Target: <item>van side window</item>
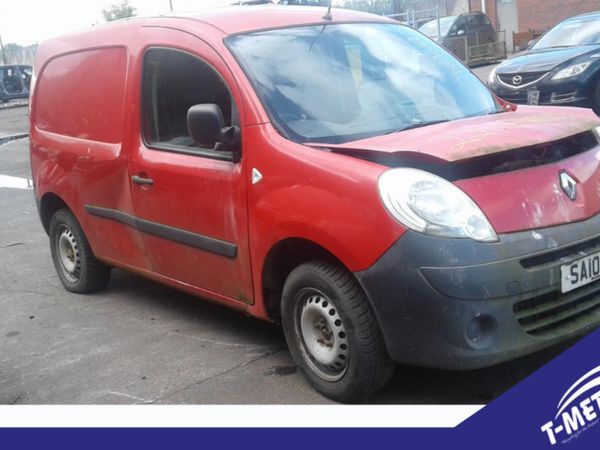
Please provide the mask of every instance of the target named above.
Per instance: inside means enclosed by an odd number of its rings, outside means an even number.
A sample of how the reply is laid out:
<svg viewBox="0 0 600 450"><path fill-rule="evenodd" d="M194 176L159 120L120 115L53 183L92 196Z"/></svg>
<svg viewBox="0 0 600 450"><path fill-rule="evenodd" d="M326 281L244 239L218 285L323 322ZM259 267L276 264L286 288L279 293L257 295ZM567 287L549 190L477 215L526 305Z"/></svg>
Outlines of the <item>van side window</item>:
<svg viewBox="0 0 600 450"><path fill-rule="evenodd" d="M144 61L143 82L143 133L145 142L153 148L218 157L222 160L225 152L217 152L210 148L201 148L189 135L187 125L187 112L191 106L199 104L215 104L219 106L223 115L225 126L239 126L239 115L226 85L218 73L207 63L192 55L179 50L160 48L153 48L146 52Z"/></svg>

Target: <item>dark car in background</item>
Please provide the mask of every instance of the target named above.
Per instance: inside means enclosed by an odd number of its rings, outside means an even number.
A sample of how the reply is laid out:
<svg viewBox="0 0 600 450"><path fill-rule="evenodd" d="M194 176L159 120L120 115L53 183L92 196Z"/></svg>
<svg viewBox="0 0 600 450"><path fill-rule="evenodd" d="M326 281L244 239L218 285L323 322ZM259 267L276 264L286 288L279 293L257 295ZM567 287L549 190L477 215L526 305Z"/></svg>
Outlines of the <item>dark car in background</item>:
<svg viewBox="0 0 600 450"><path fill-rule="evenodd" d="M420 27L419 31L441 44L466 64L476 64L504 59L506 55L506 49L504 40L499 40L498 35L489 18L481 12L473 12L455 16L449 16L429 21Z"/></svg>
<svg viewBox="0 0 600 450"><path fill-rule="evenodd" d="M419 31L447 47L449 42L458 37L466 37L469 43L485 43L494 42L497 38L496 32L489 18L484 14L480 12L473 12L455 16L450 16L439 18L439 28L437 19L431 20L420 27Z"/></svg>
<svg viewBox="0 0 600 450"><path fill-rule="evenodd" d="M600 115L600 11L570 18L558 24L545 34L527 50L502 63L491 72L488 83L495 94L507 101L520 104L566 105L593 108L596 113Z"/></svg>
<svg viewBox="0 0 600 450"><path fill-rule="evenodd" d="M12 99L28 98L32 74L32 67L27 65L0 65L0 102L6 102Z"/></svg>

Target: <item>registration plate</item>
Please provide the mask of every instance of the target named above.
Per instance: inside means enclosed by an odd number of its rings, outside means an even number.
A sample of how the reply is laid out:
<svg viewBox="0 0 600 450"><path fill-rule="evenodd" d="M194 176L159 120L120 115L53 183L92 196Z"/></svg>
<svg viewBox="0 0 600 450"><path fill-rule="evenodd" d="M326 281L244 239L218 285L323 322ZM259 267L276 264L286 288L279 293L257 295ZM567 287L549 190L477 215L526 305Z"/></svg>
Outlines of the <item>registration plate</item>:
<svg viewBox="0 0 600 450"><path fill-rule="evenodd" d="M531 105L539 105L540 91L535 89L529 89L527 93L528 100L528 104Z"/></svg>
<svg viewBox="0 0 600 450"><path fill-rule="evenodd" d="M600 252L596 253L580 259L569 264L561 265L561 291L564 293L571 291L577 288L588 284L600 279Z"/></svg>

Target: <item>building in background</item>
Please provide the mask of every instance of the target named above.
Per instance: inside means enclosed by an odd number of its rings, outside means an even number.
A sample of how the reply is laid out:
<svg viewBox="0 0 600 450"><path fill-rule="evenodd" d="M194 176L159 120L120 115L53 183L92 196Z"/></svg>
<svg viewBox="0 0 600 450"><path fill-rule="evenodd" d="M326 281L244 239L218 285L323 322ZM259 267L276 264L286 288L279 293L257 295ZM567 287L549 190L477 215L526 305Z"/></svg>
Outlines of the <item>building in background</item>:
<svg viewBox="0 0 600 450"><path fill-rule="evenodd" d="M593 11L600 10L600 0L483 0L469 0L472 11L486 9L486 13L494 23L498 29L506 30L508 48L518 47L522 48L530 38L538 36L559 22L569 17ZM513 42L513 35L516 41Z"/></svg>
<svg viewBox="0 0 600 450"><path fill-rule="evenodd" d="M411 10L415 11L438 8L440 16L455 15L471 11L483 11L489 16L497 30L506 30L507 49L523 49L526 44L532 37L536 37L557 23L569 17L580 14L600 10L600 0L394 0L395 11L399 13Z"/></svg>

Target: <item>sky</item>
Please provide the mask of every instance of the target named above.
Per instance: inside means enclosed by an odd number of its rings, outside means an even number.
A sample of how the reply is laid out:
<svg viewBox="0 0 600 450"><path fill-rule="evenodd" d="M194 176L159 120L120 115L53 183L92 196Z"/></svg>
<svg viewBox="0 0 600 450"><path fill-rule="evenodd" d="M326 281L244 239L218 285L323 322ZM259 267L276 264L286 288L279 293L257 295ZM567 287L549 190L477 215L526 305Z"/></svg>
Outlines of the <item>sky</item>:
<svg viewBox="0 0 600 450"><path fill-rule="evenodd" d="M4 44L13 42L23 46L32 44L54 36L88 27L94 24L103 22L102 10L108 8L111 4L121 2L119 0L0 0L0 35ZM130 0L130 4L136 8L138 15L155 15L169 12L169 0ZM174 11L190 11L208 7L223 6L231 3L235 0L172 0Z"/></svg>

